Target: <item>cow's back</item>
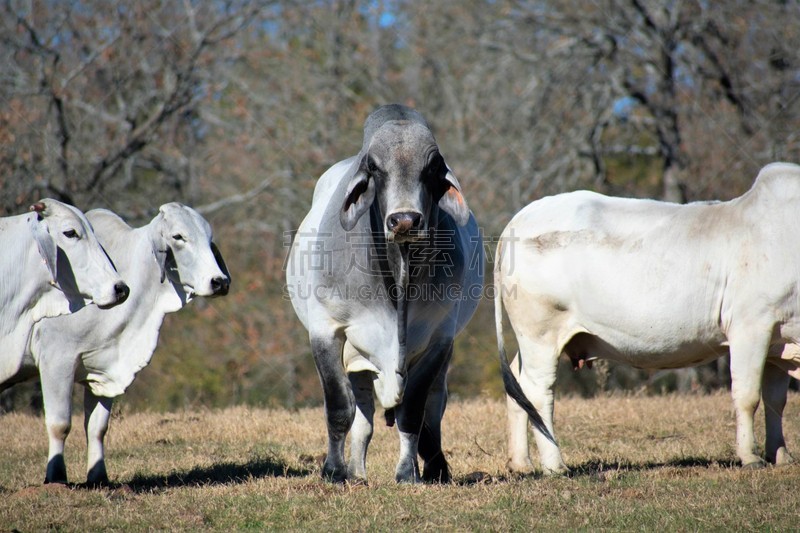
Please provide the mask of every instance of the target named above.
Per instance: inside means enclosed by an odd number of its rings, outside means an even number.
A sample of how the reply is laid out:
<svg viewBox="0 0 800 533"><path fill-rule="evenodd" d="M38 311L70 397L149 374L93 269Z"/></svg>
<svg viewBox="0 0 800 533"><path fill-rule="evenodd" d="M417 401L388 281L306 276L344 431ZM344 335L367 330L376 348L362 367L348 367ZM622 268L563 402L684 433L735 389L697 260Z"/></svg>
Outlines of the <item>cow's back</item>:
<svg viewBox="0 0 800 533"><path fill-rule="evenodd" d="M505 230L502 260L503 284L514 293L505 298L510 317L527 311L536 314L534 321L557 332L562 345L578 333L588 333L602 339L618 351L603 356L622 359L635 364L640 354L657 355L683 353L680 357L698 358L706 345L714 345L725 339L720 324L723 319L726 291L741 240L751 228L744 226L742 209L737 202L681 205L647 200L613 198L582 191L545 198L530 205L517 215ZM662 367L679 362L661 361Z"/></svg>

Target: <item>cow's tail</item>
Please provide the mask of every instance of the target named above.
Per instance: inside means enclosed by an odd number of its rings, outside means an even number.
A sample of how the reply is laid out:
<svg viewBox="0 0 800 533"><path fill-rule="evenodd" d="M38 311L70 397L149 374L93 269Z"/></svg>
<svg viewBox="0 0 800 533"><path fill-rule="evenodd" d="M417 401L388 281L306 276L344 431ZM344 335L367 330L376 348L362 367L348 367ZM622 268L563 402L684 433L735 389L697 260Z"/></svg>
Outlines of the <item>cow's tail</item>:
<svg viewBox="0 0 800 533"><path fill-rule="evenodd" d="M502 297L503 289L501 279L501 270L503 258L503 241L502 236L498 244L496 252L494 270L495 310L496 332L498 349L501 368L505 391L528 415L532 425L548 439L555 444L555 440L536 409L526 396L519 383L513 374L507 356L504 343L503 326L503 308Z"/></svg>

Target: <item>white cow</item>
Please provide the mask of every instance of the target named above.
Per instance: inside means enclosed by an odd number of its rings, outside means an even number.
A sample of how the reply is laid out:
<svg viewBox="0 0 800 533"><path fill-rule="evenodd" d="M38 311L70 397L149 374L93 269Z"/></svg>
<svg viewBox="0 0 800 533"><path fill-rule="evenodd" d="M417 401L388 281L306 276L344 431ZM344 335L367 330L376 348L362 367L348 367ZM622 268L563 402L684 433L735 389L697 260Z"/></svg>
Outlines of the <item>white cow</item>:
<svg viewBox="0 0 800 533"><path fill-rule="evenodd" d="M215 296L227 294L230 282L228 271L212 239L211 227L195 210L177 203L161 205L159 214L146 226L134 229L111 211L97 210L86 213L99 239L131 286L131 295L124 304L102 312L90 307L68 316L44 320L35 327L30 346L29 362L38 368L41 380L49 445L49 454L45 482L67 482L63 453L65 440L71 428L71 402L73 382L78 381L85 385L84 405L88 452L87 481L90 485L107 483L103 441L108 425L113 398L124 393L138 372L148 364L156 347L160 327L166 313L178 311L195 296Z"/></svg>
<svg viewBox="0 0 800 533"><path fill-rule="evenodd" d="M53 317L73 312L90 302L106 308L121 302L128 296L128 287L121 279L98 242L88 221L78 209L52 199L45 199L31 206L30 213L0 219L0 326L0 384L10 382L23 366L24 354L34 323L46 317Z"/></svg>
<svg viewBox="0 0 800 533"><path fill-rule="evenodd" d="M747 194L727 202L680 205L646 200L612 198L584 191L544 198L525 207L507 226L498 245L495 271L497 336L508 394L509 469L528 472L532 467L528 453L527 416L539 414L553 433L553 393L558 355L565 353L578 365L595 358L607 358L642 368L676 368L700 364L730 353L733 398L737 421L737 451L743 465L758 466L764 463L756 452L752 421L761 396L765 402L767 460L781 465L791 461L782 432L782 413L786 402L789 372L799 378L800 355L795 345L800 341L800 166L776 162L764 168ZM567 470L556 442L535 431L543 471L554 474ZM502 326L503 303L521 349L512 371L505 356Z"/></svg>

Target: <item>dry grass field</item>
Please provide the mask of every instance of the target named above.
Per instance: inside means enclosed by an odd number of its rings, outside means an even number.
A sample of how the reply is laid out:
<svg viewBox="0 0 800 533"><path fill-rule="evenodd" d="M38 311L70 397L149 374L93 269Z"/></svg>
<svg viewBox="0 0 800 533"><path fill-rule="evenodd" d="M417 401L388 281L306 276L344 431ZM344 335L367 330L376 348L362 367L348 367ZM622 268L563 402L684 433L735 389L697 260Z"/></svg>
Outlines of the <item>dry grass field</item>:
<svg viewBox="0 0 800 533"><path fill-rule="evenodd" d="M478 531L582 529L642 530L792 530L800 527L800 465L746 472L735 465L733 412L727 392L703 396L611 396L593 399L563 398L556 403L557 430L571 474L567 478L507 477L505 470L505 403L487 398L450 403L444 422L444 443L456 482L445 486L397 486L392 477L398 448L395 429L377 425L368 460L369 485L331 485L319 479L319 460L326 447L322 409L264 410L244 407L165 414L127 414L113 420L108 439L108 465L113 487L93 490L80 486L43 486L47 442L42 418L16 414L0 416L0 530L40 531L139 530L393 530ZM69 475L74 482L84 481L82 422L76 417L67 452ZM785 416L787 443L800 456L800 395L791 393ZM760 440L763 436L763 415L758 418Z"/></svg>

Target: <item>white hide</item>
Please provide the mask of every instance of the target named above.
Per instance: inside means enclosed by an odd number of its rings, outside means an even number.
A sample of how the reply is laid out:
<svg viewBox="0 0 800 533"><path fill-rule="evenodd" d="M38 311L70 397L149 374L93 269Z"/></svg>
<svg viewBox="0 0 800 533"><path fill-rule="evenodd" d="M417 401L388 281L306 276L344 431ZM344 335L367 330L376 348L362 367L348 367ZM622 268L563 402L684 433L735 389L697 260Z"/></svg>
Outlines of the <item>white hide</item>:
<svg viewBox="0 0 800 533"><path fill-rule="evenodd" d="M24 353L34 324L46 317L54 317L67 314L91 302L106 306L112 305L125 297L127 289L97 241L90 225L82 213L73 207L51 199L39 202L38 211L0 219L0 337L2 352L0 359L0 385L12 379L23 365Z"/></svg>
<svg viewBox="0 0 800 533"><path fill-rule="evenodd" d="M89 460L90 482L104 480L92 479L91 470L103 459L102 438L107 425L110 402L101 401L123 394L138 372L148 364L156 347L160 328L166 314L179 310L195 296L214 296L217 283L217 294L226 294L230 279L223 263L219 265L212 250L210 225L195 211L176 202L161 206L159 214L147 226L132 228L111 211L97 210L87 213L100 240L120 272L127 278L131 291L128 300L115 308L102 311L90 307L68 316L45 320L36 326L31 342L31 359L40 371L48 428L51 435L51 459L63 451L64 436L50 428L70 423L72 381L79 381L88 387L87 401L97 405L98 413L86 412L87 420L92 416L93 435L88 435L90 441ZM61 481L59 474L54 476L48 466L48 481ZM106 476L103 465L101 477Z"/></svg>
<svg viewBox="0 0 800 533"><path fill-rule="evenodd" d="M518 360L511 364L524 392L553 433L553 388L558 357L564 352L575 360L603 357L641 368L675 368L699 364L730 353L733 397L737 415L738 454L744 465L761 462L754 449L753 416L762 391L767 408L767 458L779 462L789 460L779 423L789 379L772 368L796 372L800 358L792 346L800 337L800 166L776 163L763 168L749 193L727 202L680 205L654 201L612 198L584 191L543 198L520 211L504 230L498 249L495 283L502 298L497 300L498 342L502 347L501 308L503 303L520 346L521 374ZM529 470L526 413L509 400L509 466L515 470ZM543 469L552 473L566 470L559 448L535 431Z"/></svg>

